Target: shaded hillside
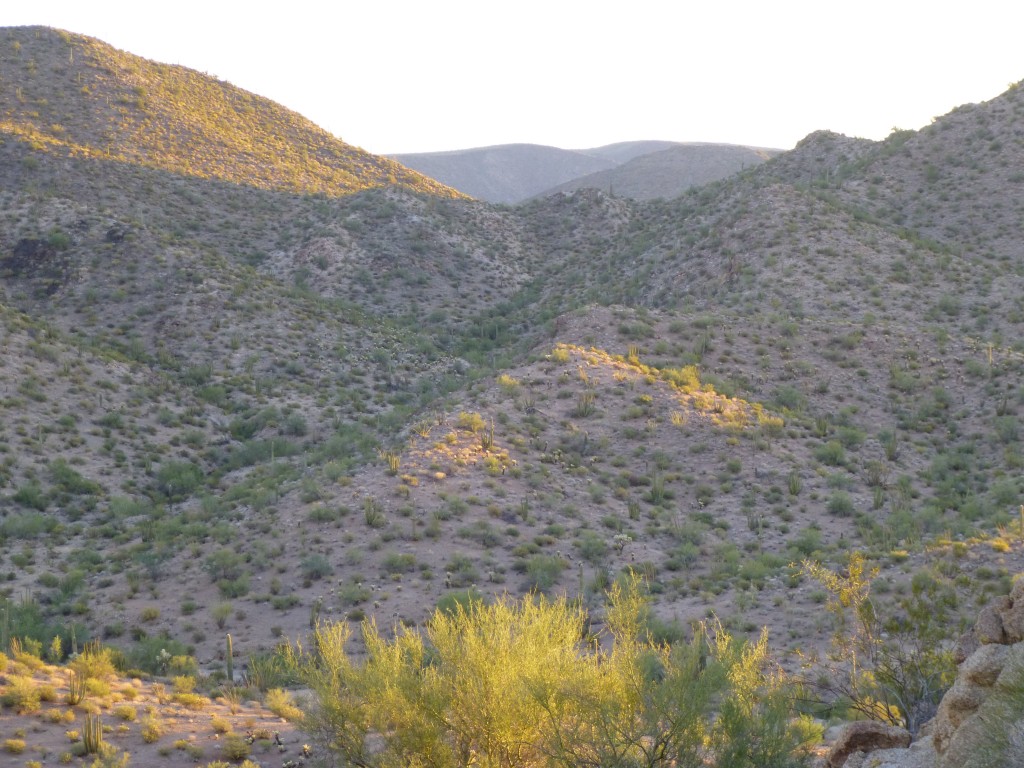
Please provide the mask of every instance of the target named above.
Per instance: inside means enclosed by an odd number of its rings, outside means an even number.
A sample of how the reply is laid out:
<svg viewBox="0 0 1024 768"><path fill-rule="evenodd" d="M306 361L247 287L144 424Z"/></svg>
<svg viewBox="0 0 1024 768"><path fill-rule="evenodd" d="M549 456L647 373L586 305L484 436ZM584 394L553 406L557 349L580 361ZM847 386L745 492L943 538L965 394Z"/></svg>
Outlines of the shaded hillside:
<svg viewBox="0 0 1024 768"><path fill-rule="evenodd" d="M748 168L758 165L778 154L779 150L760 149L731 145L709 144L681 144L657 151L643 154L623 161L621 165L577 178L542 192L539 197L561 192L566 193L585 188L599 189L611 194L641 200L676 197L690 188L719 180Z"/></svg>
<svg viewBox="0 0 1024 768"><path fill-rule="evenodd" d="M400 154L393 157L399 162L475 198L493 203L516 203L564 181L610 167L615 163L611 160L591 155L586 152L529 144L512 144L445 152Z"/></svg>
<svg viewBox="0 0 1024 768"><path fill-rule="evenodd" d="M0 29L0 86L3 104L0 131L32 145L33 149L71 156L113 159L195 177L219 179L262 188L340 194L393 183L449 197L457 193L390 161L343 143L304 118L272 102L218 80L178 66L156 63L115 49L95 39L43 27L21 27Z"/></svg>

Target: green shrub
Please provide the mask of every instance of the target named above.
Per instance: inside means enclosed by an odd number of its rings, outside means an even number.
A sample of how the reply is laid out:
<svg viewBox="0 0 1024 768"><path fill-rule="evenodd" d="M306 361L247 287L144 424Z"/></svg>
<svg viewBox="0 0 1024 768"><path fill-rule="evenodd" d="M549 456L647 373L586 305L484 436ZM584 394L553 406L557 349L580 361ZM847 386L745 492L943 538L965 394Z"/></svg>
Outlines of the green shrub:
<svg viewBox="0 0 1024 768"><path fill-rule="evenodd" d="M845 463L845 451L842 444L837 441L830 441L814 449L814 455L815 459L829 466L843 466Z"/></svg>
<svg viewBox="0 0 1024 768"><path fill-rule="evenodd" d="M565 562L561 557L541 554L531 556L527 562L526 571L528 578L528 587L543 592L547 592L555 585L565 568Z"/></svg>
<svg viewBox="0 0 1024 768"><path fill-rule="evenodd" d="M854 504L852 499L849 494L843 491L837 491L830 496L827 505L827 511L831 514L838 517L852 517L854 513Z"/></svg>
<svg viewBox="0 0 1024 768"><path fill-rule="evenodd" d="M331 574L333 569L326 557L320 554L313 554L303 559L300 565L300 570L303 578L312 581L317 581Z"/></svg>
<svg viewBox="0 0 1024 768"><path fill-rule="evenodd" d="M221 751L224 758L230 761L238 762L247 758L250 753L250 747L244 736L236 733L228 733L223 738L221 742Z"/></svg>
<svg viewBox="0 0 1024 768"><path fill-rule="evenodd" d="M264 705L273 713L284 719L292 721L299 720L302 716L302 710L295 706L292 695L288 692L279 688L272 688L266 692L264 699Z"/></svg>

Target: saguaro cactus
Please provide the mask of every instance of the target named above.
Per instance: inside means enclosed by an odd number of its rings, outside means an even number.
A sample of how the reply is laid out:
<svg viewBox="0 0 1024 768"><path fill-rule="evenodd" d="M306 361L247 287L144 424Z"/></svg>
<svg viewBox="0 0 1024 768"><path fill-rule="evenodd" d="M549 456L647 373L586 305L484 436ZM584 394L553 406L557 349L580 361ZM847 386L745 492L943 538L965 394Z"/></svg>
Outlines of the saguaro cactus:
<svg viewBox="0 0 1024 768"><path fill-rule="evenodd" d="M226 655L225 659L226 665L226 677L229 684L234 683L233 664L233 643L231 634L229 632L226 636Z"/></svg>

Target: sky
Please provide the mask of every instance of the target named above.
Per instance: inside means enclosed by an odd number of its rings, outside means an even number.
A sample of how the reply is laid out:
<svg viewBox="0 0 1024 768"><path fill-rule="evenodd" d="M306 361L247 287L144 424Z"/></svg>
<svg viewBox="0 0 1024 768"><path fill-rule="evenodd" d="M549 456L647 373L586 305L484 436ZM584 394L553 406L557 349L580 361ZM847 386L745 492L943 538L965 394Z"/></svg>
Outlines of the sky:
<svg viewBox="0 0 1024 768"><path fill-rule="evenodd" d="M787 149L814 130L829 129L852 136L881 140L894 128L917 129L960 104L990 100L1024 77L1024 3L989 0L962 2L903 0L656 0L604 1L550 0L302 0L254 2L176 0L163 3L110 0L2 0L0 26L40 24L92 36L137 55L206 72L294 109L345 141L378 154L450 150L509 143L536 143L572 149L643 139L731 143Z"/></svg>

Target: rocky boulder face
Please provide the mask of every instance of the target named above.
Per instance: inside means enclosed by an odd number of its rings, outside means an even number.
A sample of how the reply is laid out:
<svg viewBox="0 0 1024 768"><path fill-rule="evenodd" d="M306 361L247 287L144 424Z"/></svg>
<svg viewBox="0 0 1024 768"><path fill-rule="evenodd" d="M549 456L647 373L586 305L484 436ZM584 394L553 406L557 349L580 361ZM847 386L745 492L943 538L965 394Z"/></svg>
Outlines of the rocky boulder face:
<svg viewBox="0 0 1024 768"><path fill-rule="evenodd" d="M827 760L828 768L842 768L847 765L849 757L856 753L868 753L883 749L902 748L910 747L911 735L907 730L876 721L856 721L845 728L829 752Z"/></svg>
<svg viewBox="0 0 1024 768"><path fill-rule="evenodd" d="M880 723L855 722L844 728L830 750L825 762L828 768L861 768L869 765L873 768L1006 768L1024 765L1024 578L1018 578L1010 595L996 599L982 610L974 627L959 640L955 652L959 668L954 684L941 701L936 717L922 729L921 738L907 749L909 733Z"/></svg>
<svg viewBox="0 0 1024 768"><path fill-rule="evenodd" d="M1024 579L1018 579L1009 596L998 599L981 611L977 624L958 646L959 652L970 651L960 664L956 681L940 704L932 732L938 768L959 768L967 766L1007 766L1024 765Z"/></svg>

